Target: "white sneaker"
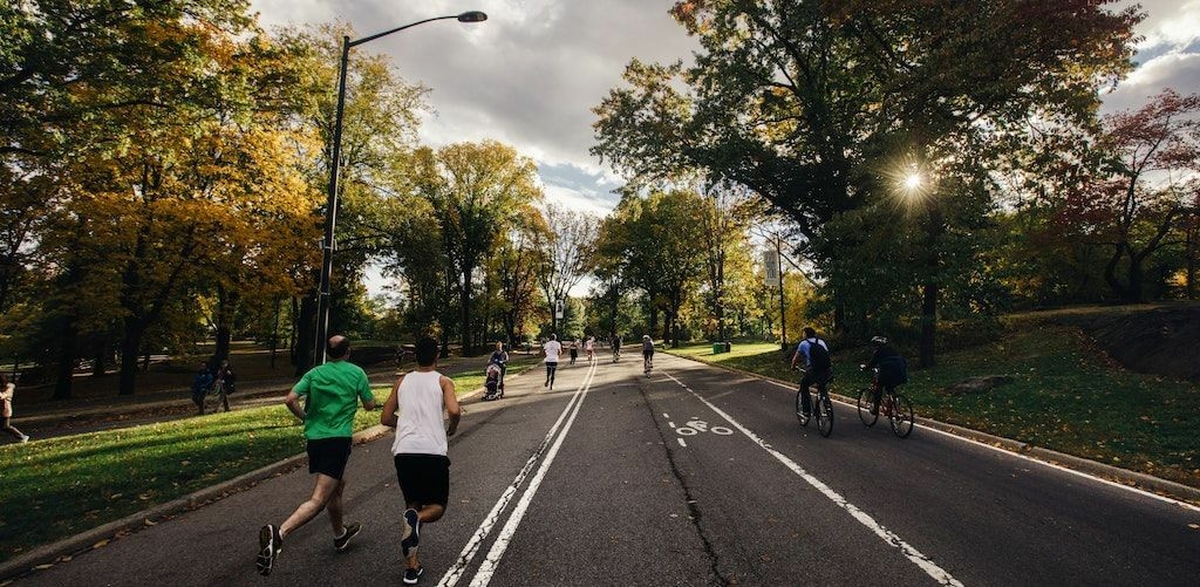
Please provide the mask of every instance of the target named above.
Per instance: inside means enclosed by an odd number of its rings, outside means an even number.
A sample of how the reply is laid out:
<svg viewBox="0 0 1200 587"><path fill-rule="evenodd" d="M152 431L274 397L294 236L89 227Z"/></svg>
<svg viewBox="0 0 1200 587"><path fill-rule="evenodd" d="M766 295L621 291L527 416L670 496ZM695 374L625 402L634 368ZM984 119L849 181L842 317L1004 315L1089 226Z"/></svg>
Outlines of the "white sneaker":
<svg viewBox="0 0 1200 587"><path fill-rule="evenodd" d="M22 435L21 439L18 441L21 443L27 443L30 439L31 438L27 435Z"/></svg>

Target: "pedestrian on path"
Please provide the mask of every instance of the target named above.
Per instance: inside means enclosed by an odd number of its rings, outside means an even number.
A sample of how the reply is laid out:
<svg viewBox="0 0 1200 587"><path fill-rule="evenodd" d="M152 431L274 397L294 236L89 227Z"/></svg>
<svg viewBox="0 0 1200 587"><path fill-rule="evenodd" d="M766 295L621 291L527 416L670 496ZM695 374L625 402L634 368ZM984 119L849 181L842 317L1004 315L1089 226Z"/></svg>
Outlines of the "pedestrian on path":
<svg viewBox="0 0 1200 587"><path fill-rule="evenodd" d="M23 443L28 442L29 436L24 434L12 425L10 421L13 415L12 403L15 393L15 384L11 383L6 374L0 373L0 403L2 403L2 418L0 418L0 427L5 432L13 436L18 442Z"/></svg>
<svg viewBox="0 0 1200 587"><path fill-rule="evenodd" d="M199 365L199 370L194 377L192 385L191 394L192 401L197 405L199 415L204 415L204 404L205 398L213 384L214 378L206 363L202 361Z"/></svg>
<svg viewBox="0 0 1200 587"><path fill-rule="evenodd" d="M323 510L327 510L334 535L334 550L343 551L361 528L360 522L343 525L342 497L345 486L344 472L351 451L354 419L360 398L365 410L374 410L375 403L366 374L361 368L347 361L350 353L350 343L346 337L338 335L328 339L327 354L331 361L310 369L286 396L285 403L291 412L303 422L309 460L309 472L318 476L311 498L304 502L278 527L268 524L261 528L257 570L266 577L272 571L284 538L314 518ZM303 409L300 405L300 398L308 398Z"/></svg>
<svg viewBox="0 0 1200 587"><path fill-rule="evenodd" d="M546 374L546 379L544 386L552 390L554 382L559 358L562 352L562 345L556 339L556 334L551 334L549 340L542 346L545 354Z"/></svg>
<svg viewBox="0 0 1200 587"><path fill-rule="evenodd" d="M422 526L441 519L448 504L449 480L448 437L455 435L461 416L461 409L457 401L453 381L437 371L438 344L431 338L422 338L416 345L417 369L399 378L392 393L383 406L381 424L396 428L392 450L396 472L406 507L401 523L401 551L406 563L403 579L404 584L416 584L423 571L417 552ZM449 416L449 425L443 428L443 412Z"/></svg>

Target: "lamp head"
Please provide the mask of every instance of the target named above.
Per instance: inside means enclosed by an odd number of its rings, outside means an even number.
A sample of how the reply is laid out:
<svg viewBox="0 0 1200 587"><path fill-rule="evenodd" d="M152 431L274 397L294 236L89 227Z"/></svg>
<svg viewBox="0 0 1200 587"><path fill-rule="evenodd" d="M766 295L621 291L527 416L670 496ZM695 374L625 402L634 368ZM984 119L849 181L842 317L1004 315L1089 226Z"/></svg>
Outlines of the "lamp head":
<svg viewBox="0 0 1200 587"><path fill-rule="evenodd" d="M481 11L468 11L462 13L457 16L457 20L460 22L469 23L481 22L487 20L487 15Z"/></svg>

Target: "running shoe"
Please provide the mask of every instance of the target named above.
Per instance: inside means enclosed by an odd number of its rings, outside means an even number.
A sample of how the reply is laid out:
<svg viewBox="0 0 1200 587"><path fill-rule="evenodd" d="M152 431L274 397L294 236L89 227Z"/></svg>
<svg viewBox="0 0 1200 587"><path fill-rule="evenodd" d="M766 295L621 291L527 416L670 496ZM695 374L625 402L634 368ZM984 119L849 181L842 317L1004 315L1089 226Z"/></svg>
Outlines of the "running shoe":
<svg viewBox="0 0 1200 587"><path fill-rule="evenodd" d="M351 539L357 535L361 528L361 524L357 522L344 526L344 531L341 537L335 537L334 542L335 550L340 551L344 551L347 547Z"/></svg>
<svg viewBox="0 0 1200 587"><path fill-rule="evenodd" d="M415 568L407 568L404 573L403 580L403 584L413 585L417 584L420 576L423 574L423 567L419 567Z"/></svg>
<svg viewBox="0 0 1200 587"><path fill-rule="evenodd" d="M404 525L401 544L406 552L419 546L420 520L419 515L415 509L407 509L404 514Z"/></svg>
<svg viewBox="0 0 1200 587"><path fill-rule="evenodd" d="M273 569L273 566L278 555L281 551L282 541L278 528L273 525L269 524L262 527L260 531L260 551L257 558L257 569L259 573L264 576L269 576Z"/></svg>

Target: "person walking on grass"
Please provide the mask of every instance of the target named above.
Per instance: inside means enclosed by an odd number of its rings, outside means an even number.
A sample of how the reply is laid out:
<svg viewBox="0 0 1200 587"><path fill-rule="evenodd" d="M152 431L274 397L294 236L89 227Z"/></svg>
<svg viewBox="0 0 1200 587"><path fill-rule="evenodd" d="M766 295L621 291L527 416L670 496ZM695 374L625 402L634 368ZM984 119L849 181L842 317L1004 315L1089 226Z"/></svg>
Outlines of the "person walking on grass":
<svg viewBox="0 0 1200 587"><path fill-rule="evenodd" d="M562 352L562 345L557 340L555 334L551 334L549 340L542 346L545 354L546 376L546 380L544 386L552 390L555 378L559 357Z"/></svg>
<svg viewBox="0 0 1200 587"><path fill-rule="evenodd" d="M392 450L397 476L406 507L401 520L401 551L406 567L402 579L405 584L416 584L423 571L417 551L423 526L438 520L444 515L449 495L449 480L448 437L455 434L461 418L461 409L457 401L453 381L437 371L438 343L431 338L422 338L416 345L417 369L399 378L390 397L384 402L380 423L396 429ZM443 412L449 416L448 426L443 427Z"/></svg>
<svg viewBox="0 0 1200 587"><path fill-rule="evenodd" d="M30 437L24 434L18 429L11 425L11 419L13 415L12 403L15 393L15 384L11 383L6 374L0 373L0 400L2 412L2 418L0 418L0 429L14 437L18 442L23 443L28 442Z"/></svg>
<svg viewBox="0 0 1200 587"><path fill-rule="evenodd" d="M336 551L343 551L361 528L361 523L344 524L342 497L345 486L344 472L351 450L354 418L360 399L365 410L374 410L375 402L365 372L358 366L348 362L350 343L346 337L338 335L328 339L327 354L331 361L310 369L286 396L285 403L290 411L303 422L309 460L309 473L317 475L315 487L310 498L304 502L280 525L267 524L260 529L257 571L265 577L271 573L282 547L282 541L291 533L313 519L323 510L327 511L334 535L333 543ZM307 398L304 409L300 405L300 398Z"/></svg>

